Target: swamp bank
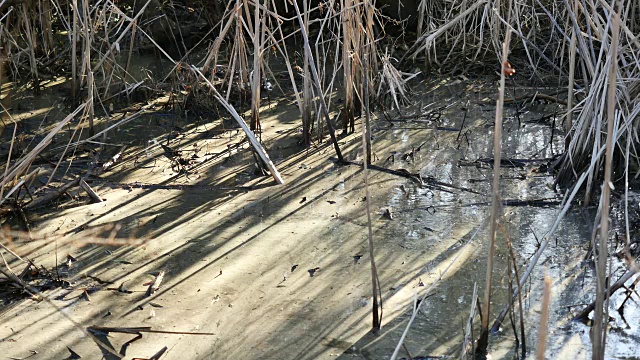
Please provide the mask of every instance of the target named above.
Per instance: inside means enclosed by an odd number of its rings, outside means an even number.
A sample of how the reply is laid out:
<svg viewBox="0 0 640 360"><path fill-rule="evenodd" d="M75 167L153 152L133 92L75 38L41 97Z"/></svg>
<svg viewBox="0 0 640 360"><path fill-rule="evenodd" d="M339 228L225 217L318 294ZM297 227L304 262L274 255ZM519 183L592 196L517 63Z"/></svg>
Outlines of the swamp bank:
<svg viewBox="0 0 640 360"><path fill-rule="evenodd" d="M187 2L0 1L2 120L0 131L1 181L0 350L14 359L101 358L198 359L223 358L316 359L548 358L553 359L637 359L640 340L637 280L639 201L636 148L640 93L638 61L640 19L637 4L572 3L553 7L551 3L437 2L273 1Z"/></svg>

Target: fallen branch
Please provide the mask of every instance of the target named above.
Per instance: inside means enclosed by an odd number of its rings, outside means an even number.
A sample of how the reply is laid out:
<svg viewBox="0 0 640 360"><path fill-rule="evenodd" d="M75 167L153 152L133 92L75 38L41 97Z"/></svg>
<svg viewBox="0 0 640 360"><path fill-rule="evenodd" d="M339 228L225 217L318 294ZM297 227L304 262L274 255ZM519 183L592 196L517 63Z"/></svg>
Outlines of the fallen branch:
<svg viewBox="0 0 640 360"><path fill-rule="evenodd" d="M114 189L126 189L124 190L139 189L164 190L176 190L180 191L193 190L220 191L245 191L245 192L255 189L251 186L213 186L201 185L179 184L157 184L141 183L137 182L133 183L120 183L107 181L102 184Z"/></svg>
<svg viewBox="0 0 640 360"><path fill-rule="evenodd" d="M267 153L253 133L245 122L236 111L233 106L226 101L220 94L214 86L202 73L199 69L192 65L192 70L205 81L208 86L214 93L214 98L226 109L242 128L249 139L252 145L261 159L266 165L274 179L279 184L284 184L284 181L275 166L271 161Z"/></svg>
<svg viewBox="0 0 640 360"><path fill-rule="evenodd" d="M505 99L505 104L514 103L523 101L528 100L532 101L539 100L543 100L549 102L554 102L560 105L566 106L567 102L563 100L559 99L554 96L540 93L536 93L532 95L525 95L512 98Z"/></svg>
<svg viewBox="0 0 640 360"><path fill-rule="evenodd" d="M94 190L89 186L83 178L79 182L80 186L89 196L95 203L99 203L104 201L100 198Z"/></svg>
<svg viewBox="0 0 640 360"><path fill-rule="evenodd" d="M449 188L461 191L469 192L474 194L485 195L474 190L468 188L462 187L455 185L441 182L432 177L423 177L418 173L412 173L405 169L394 170L374 165L369 165L368 168L370 169L379 171L407 178L412 180L423 186L429 185L436 188L436 190L447 192L452 192L443 188ZM347 164L357 165L362 166L362 164L357 163L348 161Z"/></svg>
<svg viewBox="0 0 640 360"><path fill-rule="evenodd" d="M632 267L618 280L611 286L607 289L605 289L606 293L606 298L608 298L614 293L618 290L623 287L626 282L637 273L638 269L636 267ZM577 315L572 319L586 323L588 319L589 314L595 309L596 302L594 301L591 303Z"/></svg>
<svg viewBox="0 0 640 360"><path fill-rule="evenodd" d="M152 333L172 334L183 335L202 335L211 336L215 335L214 333L194 332L171 331L159 330L154 330L150 327L102 327L93 325L87 328L88 331L107 334L110 333L124 333L131 334Z"/></svg>
<svg viewBox="0 0 640 360"><path fill-rule="evenodd" d="M524 200L512 199L502 200L500 205L507 207L516 207L523 206L540 207L555 206L560 204L561 202L560 200L556 200L552 198L547 198L545 199ZM475 206L487 206L492 204L489 202L477 202L475 203L471 203L459 205L464 207Z"/></svg>
<svg viewBox="0 0 640 360"><path fill-rule="evenodd" d="M42 196L26 204L23 208L29 210L34 209L46 204L54 200L67 191L78 184L82 178L77 176L77 178L69 182L61 187L50 193Z"/></svg>

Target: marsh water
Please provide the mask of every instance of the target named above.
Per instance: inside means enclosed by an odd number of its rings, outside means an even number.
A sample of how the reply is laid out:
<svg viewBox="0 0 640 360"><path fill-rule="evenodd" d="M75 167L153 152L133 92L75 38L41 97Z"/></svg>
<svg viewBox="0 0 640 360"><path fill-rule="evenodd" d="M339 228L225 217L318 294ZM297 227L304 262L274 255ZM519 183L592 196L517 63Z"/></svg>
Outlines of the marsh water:
<svg viewBox="0 0 640 360"><path fill-rule="evenodd" d="M489 238L488 224L493 166L493 128L496 98L485 95L492 81L464 81L454 78L430 84L413 107L404 109L402 119L378 120L373 132L374 138L390 145L383 154L376 153L391 168L409 170L436 184L448 184L454 187L424 186L405 181L393 187L385 198L394 218L384 226L379 237L383 246L392 246L397 257L408 259L402 264L412 270L418 280L410 284L418 296L433 282L438 281L432 293L423 303L405 343L412 357L459 356L475 285L483 294L486 275L486 260ZM558 104L534 101L506 105L503 130L500 198L503 202L497 238L490 324L503 309L510 293L509 281L517 282L512 267L507 266L509 259L508 241L513 248L521 275L559 215L561 203L566 189L555 189L550 165L563 150L564 134L560 120L562 109ZM589 359L591 351L589 327L571 319L586 305L595 300L594 270L591 261L585 260L595 216L595 208L576 205L565 216L523 289L527 358L532 358L535 352L544 278L549 277L552 282L551 308L547 359ZM621 291L612 297L610 307L611 329L608 335L607 359L640 359L640 328L637 321L640 311L628 302L621 313L617 312L629 293ZM365 358L387 358L378 354L391 354L412 313L412 306L398 310L404 313L392 321L391 330L383 330L382 340L371 337L351 349ZM522 353L513 330L514 326L519 330L519 319L506 316L497 333L491 335L489 357L493 359L519 358ZM612 214L616 234L621 234L622 202L619 198ZM553 93L554 89L534 88L517 88L517 94ZM614 260L612 278L616 279L625 272L625 266ZM619 241L614 251L622 250ZM399 353L409 359L404 349ZM630 206L638 206L632 199Z"/></svg>
<svg viewBox="0 0 640 360"><path fill-rule="evenodd" d="M263 142L288 183L277 188L253 171L251 156L241 134L219 113L168 114L161 106L122 127L115 135L115 149L130 146L122 165L91 184L109 200L101 204L88 204L79 192L72 203L38 215L36 229L54 233L61 229L73 234L103 225L120 224L122 236L146 236L153 240L143 247L108 248L80 246L69 251L100 269L100 275L143 284L147 273L162 267L168 270L167 290L153 299L166 307L137 313L133 305L146 305L148 301L98 291L92 304L75 301L59 303L76 314L86 314L85 323L148 324L161 328L181 327L216 332L215 341L188 342L163 338L176 346L168 358L217 356L223 357L389 359L411 315L413 301L433 285L409 331L399 357L421 359L432 357L459 358L475 287L483 299L492 190L493 127L497 91L494 78L421 78L410 100L399 111L378 109L372 125L374 168L369 170L376 255L383 301L383 329L376 335L370 334L370 286L362 172L357 165L337 166L325 142L303 150L298 143L300 120L290 98L277 99L264 110ZM524 100L506 105L503 130L500 198L503 202L496 247L491 320L504 309L515 273L508 271L509 241L515 254L520 277L558 215L565 190L554 188L554 178L547 168L563 150L564 136L560 119L563 107L555 103ZM591 350L588 326L571 320L576 313L595 299L593 271L590 261L584 261L594 224L595 208L576 205L566 214L522 291L527 357L532 357L537 337L544 276L552 278L551 313L547 359L589 359ZM622 290L612 297L607 356L612 359L637 359L640 355L637 303L627 302L623 318L616 310L626 298ZM40 352L44 359L64 353L61 340L35 329L33 318L46 316L27 304L17 310L5 309L1 315L14 317L2 327L3 337L22 337L47 349ZM517 345L511 318L506 317L497 333L490 336L491 359L514 359ZM160 142L181 150L198 148L199 159L190 174L179 173L161 154ZM361 161L360 134L352 134L339 140L350 160ZM507 97L556 93L556 88L519 86L511 83ZM97 345L76 340L67 325L59 325L76 349L99 355ZM109 182L130 183L136 182L171 185L161 190L113 187ZM205 191L204 186L247 186L244 192ZM24 355L30 345L19 341L8 348L13 357ZM35 115L24 119L36 127L45 112L31 109ZM612 216L618 232L623 214L619 202ZM108 262L115 257L136 264L133 269ZM614 260L612 279L616 279L624 268ZM42 245L40 259L57 252ZM107 312L118 315L117 321L95 316ZM478 336L478 316L476 311L472 336ZM131 346L131 353L158 343ZM319 269L317 276L295 268ZM410 179L396 174L420 174ZM49 108L64 113L60 105ZM40 246L36 240L24 246Z"/></svg>

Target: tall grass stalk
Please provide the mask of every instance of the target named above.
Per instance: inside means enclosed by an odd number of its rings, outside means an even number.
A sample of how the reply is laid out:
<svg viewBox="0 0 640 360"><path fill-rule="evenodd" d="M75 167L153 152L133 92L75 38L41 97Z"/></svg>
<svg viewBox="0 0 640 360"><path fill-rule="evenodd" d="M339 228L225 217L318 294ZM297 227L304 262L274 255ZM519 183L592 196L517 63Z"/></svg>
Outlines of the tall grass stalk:
<svg viewBox="0 0 640 360"><path fill-rule="evenodd" d="M32 9L29 9L30 5L27 1L22 4L23 16L23 20L25 28L25 33L28 44L28 50L30 66L33 84L33 90L35 93L39 93L40 86L38 69L35 51L36 51L37 45L35 29L32 28Z"/></svg>
<svg viewBox="0 0 640 360"><path fill-rule="evenodd" d="M303 57L303 63L302 72L303 80L303 92L304 96L302 100L302 121L303 139L305 146L309 146L311 143L311 130L313 119L312 115L313 105L313 95L312 82L310 70L310 53L305 51ZM303 4L305 12L304 15L304 22L305 32L308 32L310 5L307 0L303 0ZM318 139L320 142L322 138L320 126L318 126Z"/></svg>
<svg viewBox="0 0 640 360"><path fill-rule="evenodd" d="M494 153L493 174L492 197L492 203L490 219L490 240L487 258L487 267L484 302L482 305L482 326L476 354L483 357L486 353L488 344L488 329L490 310L492 282L493 276L493 267L495 252L495 245L498 227L500 208L500 180L502 137L502 123L506 75L506 64L508 60L508 53L511 35L511 30L507 29L502 48L500 83L494 125L494 132L493 147Z"/></svg>
<svg viewBox="0 0 640 360"><path fill-rule="evenodd" d="M83 62L83 68L86 73L87 85L87 99L88 103L87 110L87 118L89 125L89 136L95 135L94 122L94 73L91 66L92 40L93 36L92 31L92 20L90 14L89 0L83 0L82 6L83 16L83 31L84 35Z"/></svg>
<svg viewBox="0 0 640 360"><path fill-rule="evenodd" d="M569 48L569 76L567 88L567 110L565 122L565 130L567 135L565 140L565 144L568 145L571 138L570 132L572 131L573 123L573 110L575 78L576 64L576 46L577 40L576 29L573 25L570 29L571 33L571 38ZM577 0L574 0L573 11L575 13L577 9Z"/></svg>
<svg viewBox="0 0 640 360"><path fill-rule="evenodd" d="M71 97L73 102L75 103L77 99L78 93L78 86L79 88L78 79L77 62L78 22L79 13L78 11L77 0L72 0L72 8L71 12L73 19L72 19L71 46Z"/></svg>
<svg viewBox="0 0 640 360"><path fill-rule="evenodd" d="M214 97L229 113L240 126L243 129L255 151L270 172L277 184L285 184L279 172L258 140L253 133L253 132L238 113L234 107L226 101L202 72L194 66L191 67L192 71L200 78L204 81L213 93Z"/></svg>
<svg viewBox="0 0 640 360"><path fill-rule="evenodd" d="M235 20L237 20L237 16L240 12L240 4L237 0L235 3L230 2L229 6L230 8L225 11L223 18L220 24L220 31L210 47L205 61L202 67L202 71L206 73L213 69L210 79L212 81L216 71L215 71L218 64L218 58L221 46L227 34L231 28ZM227 19L225 24L223 19Z"/></svg>
<svg viewBox="0 0 640 360"><path fill-rule="evenodd" d="M344 78L344 104L342 112L343 120L342 127L345 134L350 131L354 132L355 102L354 90L356 87L354 80L354 66L352 57L355 50L354 45L357 30L356 7L353 0L342 0L341 15L343 28L342 49L342 63Z"/></svg>
<svg viewBox="0 0 640 360"><path fill-rule="evenodd" d="M604 176L601 201L600 232L596 257L596 275L597 279L596 294L596 305L594 318L593 339L592 350L594 359L601 360L605 359L606 339L606 327L608 316L608 306L609 300L608 287L606 283L607 275L606 266L608 254L610 195L613 188L612 177L614 125L616 118L615 108L616 94L616 80L618 57L618 44L620 24L619 12L614 13L611 25L612 33L610 46L611 50L608 61L609 65L607 97L607 130L605 164Z"/></svg>
<svg viewBox="0 0 640 360"><path fill-rule="evenodd" d="M363 95L364 99L365 123L362 127L362 148L364 161L363 162L363 173L365 185L366 207L368 226L368 240L371 269L372 291L372 331L375 333L379 331L381 327L382 304L382 300L379 287L378 273L374 256L374 247L371 216L370 209L370 201L371 195L369 190L368 167L371 162L371 150L370 127L371 116L369 104L369 82L367 74L368 68L368 53L367 48L368 44L362 43L361 53L363 64L364 80Z"/></svg>
<svg viewBox="0 0 640 360"><path fill-rule="evenodd" d="M253 69L251 73L251 116L250 125L251 129L260 131L260 99L261 93L262 67L264 47L265 33L264 29L265 27L266 12L261 14L261 6L254 6L254 31L252 36L254 56L253 61ZM268 1L266 0L264 2L265 7L268 6Z"/></svg>
<svg viewBox="0 0 640 360"><path fill-rule="evenodd" d="M39 0L39 12L40 22L42 25L43 47L46 55L49 56L53 50L55 45L54 43L52 23L51 0Z"/></svg>

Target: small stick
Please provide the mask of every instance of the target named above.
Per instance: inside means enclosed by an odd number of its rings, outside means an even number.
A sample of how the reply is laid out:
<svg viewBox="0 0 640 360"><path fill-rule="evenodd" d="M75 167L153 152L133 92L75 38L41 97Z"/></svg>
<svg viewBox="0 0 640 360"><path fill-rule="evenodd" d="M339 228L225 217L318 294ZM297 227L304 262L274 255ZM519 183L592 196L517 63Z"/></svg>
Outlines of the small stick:
<svg viewBox="0 0 640 360"><path fill-rule="evenodd" d="M463 118L458 135L457 134L456 142L458 142L464 127L468 112L468 103L470 102L467 102L467 104L464 109L464 114Z"/></svg>
<svg viewBox="0 0 640 360"><path fill-rule="evenodd" d="M402 345L405 351L406 352L409 359L409 360L413 360L413 359L408 349L404 343Z"/></svg>
<svg viewBox="0 0 640 360"><path fill-rule="evenodd" d="M103 201L98 195L90 186L84 179L80 179L79 183L81 188L85 191L94 202L97 203L103 202Z"/></svg>
<svg viewBox="0 0 640 360"><path fill-rule="evenodd" d="M165 270L161 270L154 280L149 286L145 294L145 297L148 297L152 295L157 291L160 286L162 281L165 274Z"/></svg>
<svg viewBox="0 0 640 360"><path fill-rule="evenodd" d="M108 327L92 326L87 328L90 331L107 333L111 332L120 333L137 334L145 332L148 333L176 334L181 335L209 335L207 336L216 335L213 333L191 332L174 331L154 330L150 327Z"/></svg>
<svg viewBox="0 0 640 360"><path fill-rule="evenodd" d="M519 303L518 301L519 308L520 324L520 329L522 341L521 345L522 353L523 358L526 354L526 340L524 324L525 319L523 309L523 298L521 289L518 285L517 291ZM519 278L518 270L516 262L515 254L511 242L507 237L507 239L509 246L509 250L511 254L511 259L513 263L514 274L517 282ZM510 302L514 302L513 298Z"/></svg>

